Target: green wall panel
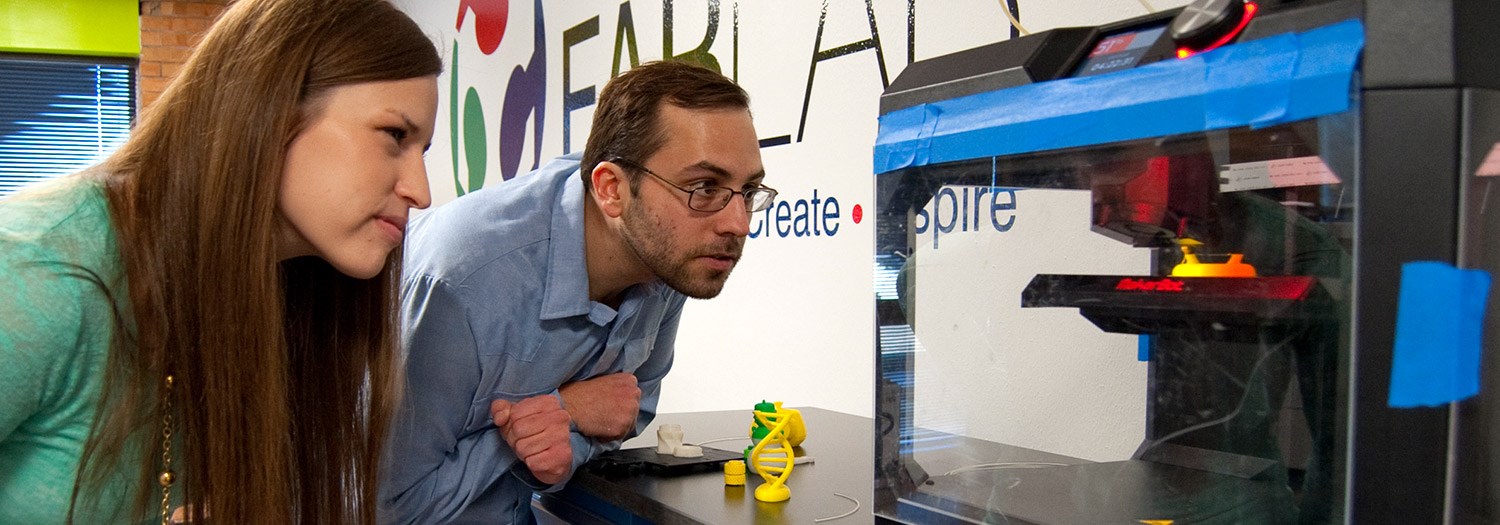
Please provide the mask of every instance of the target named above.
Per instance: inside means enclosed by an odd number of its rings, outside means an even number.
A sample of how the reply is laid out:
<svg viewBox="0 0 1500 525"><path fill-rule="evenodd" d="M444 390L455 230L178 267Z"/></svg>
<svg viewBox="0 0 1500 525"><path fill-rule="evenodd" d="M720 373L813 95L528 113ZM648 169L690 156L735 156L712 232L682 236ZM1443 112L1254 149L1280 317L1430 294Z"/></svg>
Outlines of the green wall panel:
<svg viewBox="0 0 1500 525"><path fill-rule="evenodd" d="M139 14L138 0L0 0L0 51L11 52L126 57L134 57L140 55Z"/></svg>

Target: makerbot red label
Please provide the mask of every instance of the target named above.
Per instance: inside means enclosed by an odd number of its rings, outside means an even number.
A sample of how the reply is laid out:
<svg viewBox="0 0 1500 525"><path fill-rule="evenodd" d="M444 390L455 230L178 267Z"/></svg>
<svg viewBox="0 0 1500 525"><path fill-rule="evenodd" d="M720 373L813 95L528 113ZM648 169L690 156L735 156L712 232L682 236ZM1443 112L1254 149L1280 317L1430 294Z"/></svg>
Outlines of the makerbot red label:
<svg viewBox="0 0 1500 525"><path fill-rule="evenodd" d="M1166 278L1155 280L1135 278L1122 278L1115 287L1116 290L1125 291L1149 291L1172 292L1181 292L1185 289L1183 281Z"/></svg>

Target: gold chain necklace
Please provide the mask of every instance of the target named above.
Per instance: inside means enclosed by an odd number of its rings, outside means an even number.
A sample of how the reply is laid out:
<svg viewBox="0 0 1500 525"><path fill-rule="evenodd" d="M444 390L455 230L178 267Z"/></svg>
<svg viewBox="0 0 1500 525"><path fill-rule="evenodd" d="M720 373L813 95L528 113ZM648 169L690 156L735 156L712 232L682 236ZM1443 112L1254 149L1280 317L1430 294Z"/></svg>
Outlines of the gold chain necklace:
<svg viewBox="0 0 1500 525"><path fill-rule="evenodd" d="M161 427L162 469L158 481L162 488L162 496L160 508L161 525L169 525L171 519L169 504L171 487L175 480L175 475L171 467L172 421L172 390L174 379L172 375L168 374L165 379L164 399L162 404Z"/></svg>

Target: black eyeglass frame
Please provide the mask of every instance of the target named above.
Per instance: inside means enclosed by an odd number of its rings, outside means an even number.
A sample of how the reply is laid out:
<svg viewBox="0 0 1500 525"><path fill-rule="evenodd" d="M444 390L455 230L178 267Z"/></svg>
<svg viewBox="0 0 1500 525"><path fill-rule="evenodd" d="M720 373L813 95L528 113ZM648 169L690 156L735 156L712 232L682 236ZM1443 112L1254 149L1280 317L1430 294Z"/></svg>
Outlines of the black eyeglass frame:
<svg viewBox="0 0 1500 525"><path fill-rule="evenodd" d="M693 189L682 187L672 182L641 164L621 157L611 157L608 161L642 171L650 175L667 186L689 194L687 205L692 210L701 212L712 213L723 210L736 195L744 195L747 214L765 210L774 204L778 191L773 188L764 185L740 191L722 186L709 186ZM717 208L707 209L694 205L695 199L716 203ZM725 191L729 192L727 197L719 198L712 194L717 191ZM755 201L758 195L768 194L763 203L756 205Z"/></svg>

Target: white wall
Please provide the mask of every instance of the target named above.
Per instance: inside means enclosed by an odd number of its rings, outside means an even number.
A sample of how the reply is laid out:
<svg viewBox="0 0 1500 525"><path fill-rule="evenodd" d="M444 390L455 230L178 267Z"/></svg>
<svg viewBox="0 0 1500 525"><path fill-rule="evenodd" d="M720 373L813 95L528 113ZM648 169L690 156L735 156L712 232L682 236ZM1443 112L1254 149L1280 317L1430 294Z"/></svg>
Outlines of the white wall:
<svg viewBox="0 0 1500 525"><path fill-rule="evenodd" d="M508 17L501 42L491 55L481 52L475 30L481 18L469 11L462 29L455 29L461 0L397 0L433 36L451 69L456 43L458 67L441 77L438 132L427 158L435 201L450 201L471 172L465 147L449 132L455 73L461 121L466 90L474 87L485 122L463 121L485 131L487 183L501 180L500 142L524 144L520 172L531 168L531 148L539 139L543 160L563 153L564 32L597 17L598 35L570 46L567 73L571 91L601 86L610 78L622 8L631 14L640 61L663 58L663 18L673 20L674 52L681 53L703 41L711 8L719 10L718 32L708 51L749 91L760 137L789 136L789 143L762 149L768 184L780 190L783 202L837 200L839 216L834 234L798 236L760 235L748 241L745 258L718 299L689 303L679 339L677 365L664 384L661 412L748 409L762 398L868 416L874 411L873 220L854 221L856 205L870 219L874 181L871 171L878 99L883 87L874 50L865 50L818 62L808 102L804 107L821 13L826 12L820 51L872 37L865 3L857 0L695 1L633 2L577 0L544 5L545 82L542 137L533 136L529 122L502 137L500 125L512 70L527 63L535 49L533 1L463 0L464 5L507 7ZM995 0L920 1L912 14L903 0L875 0L873 11L889 80L895 78L909 61L925 59L1009 38L1009 28ZM1060 26L1093 25L1146 14L1142 0L1020 0L1021 22L1032 32ZM1055 379L1046 396L1061 396L1066 406L1089 406L1102 399L1124 396L1121 412L1140 418L1140 392L1121 394L1143 378L1127 374L1098 389L1075 389ZM570 149L581 150L593 108L571 112ZM1017 376L1044 379L1114 365L1073 360L1071 370L1033 369ZM950 403L983 406L983 385L953 385ZM1182 5L1184 0L1152 0L1157 10ZM908 38L914 43L915 57L907 55ZM908 19L914 21L915 35L907 34ZM1025 384L1009 388L1012 393L1029 389ZM460 126L459 136L475 136ZM1059 427L1058 432L1088 432Z"/></svg>

